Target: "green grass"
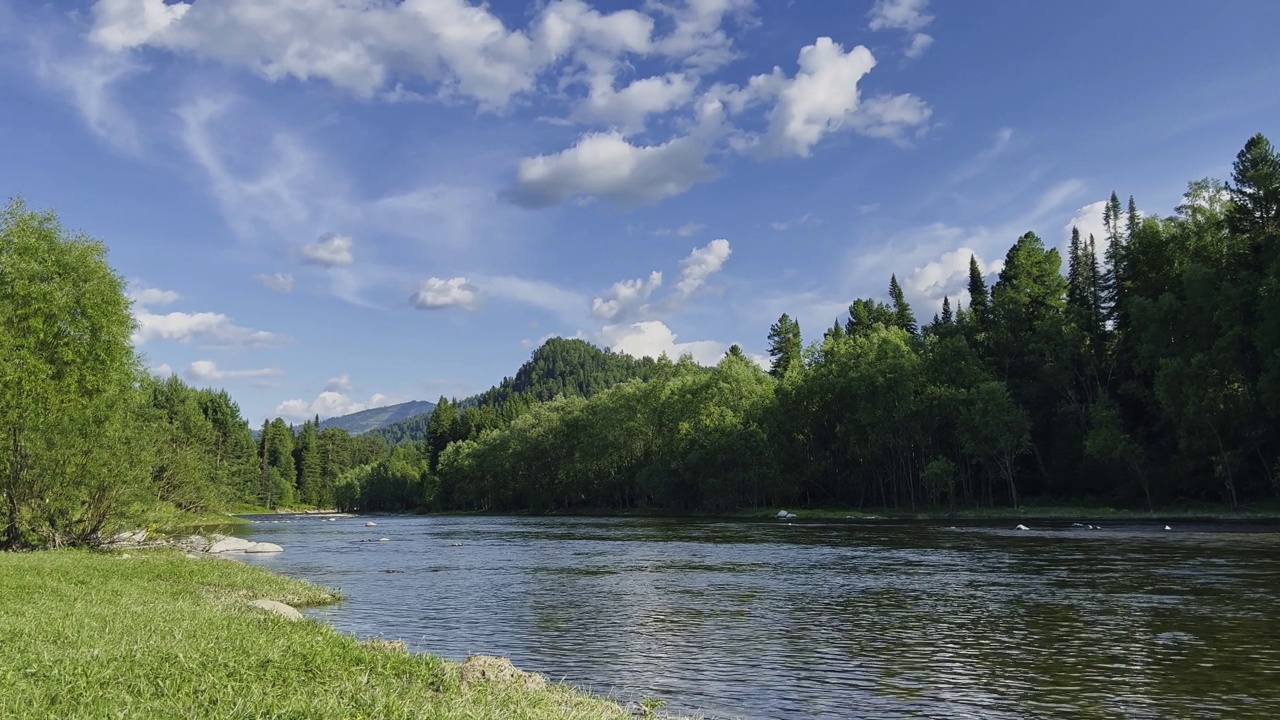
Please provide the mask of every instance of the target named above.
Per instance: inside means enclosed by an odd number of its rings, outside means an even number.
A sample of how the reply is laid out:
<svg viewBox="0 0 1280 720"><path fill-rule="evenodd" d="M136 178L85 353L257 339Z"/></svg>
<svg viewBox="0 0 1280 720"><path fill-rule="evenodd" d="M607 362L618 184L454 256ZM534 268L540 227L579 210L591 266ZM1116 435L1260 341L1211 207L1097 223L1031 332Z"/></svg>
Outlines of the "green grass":
<svg viewBox="0 0 1280 720"><path fill-rule="evenodd" d="M629 713L617 704L584 695L564 686L529 687L520 682L464 680L460 664L363 643L314 621L292 623L247 609L246 602L265 597L298 606L334 601L329 591L230 560L188 559L172 551L109 553L79 551L48 551L18 554L0 552L0 718L110 719L115 718L235 718L389 720L400 718L480 719L628 719Z"/></svg>

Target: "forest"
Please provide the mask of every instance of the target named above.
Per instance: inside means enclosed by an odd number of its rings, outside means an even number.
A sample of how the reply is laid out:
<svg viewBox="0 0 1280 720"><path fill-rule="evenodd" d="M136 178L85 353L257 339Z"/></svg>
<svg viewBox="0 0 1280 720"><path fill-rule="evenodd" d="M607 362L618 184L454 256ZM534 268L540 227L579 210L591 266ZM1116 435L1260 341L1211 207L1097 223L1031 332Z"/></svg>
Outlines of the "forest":
<svg viewBox="0 0 1280 720"><path fill-rule="evenodd" d="M295 428L279 418L263 425L256 439L229 394L147 374L130 340L134 325L124 281L108 264L103 243L63 229L56 216L13 201L0 213L0 460L5 548L94 544L115 529L169 513L193 514L247 507L336 507L349 510L598 511L631 510L714 512L776 506L945 509L1083 502L1143 509L1190 501L1239 506L1280 496L1280 155L1258 134L1236 156L1230 182L1195 180L1171 217L1143 214L1113 193L1106 206L1104 238L1073 234L1065 257L1031 231L1017 238L990 284L972 260L967 292L921 323L894 276L885 297L856 299L845 316L805 337L796 321L784 313L768 331L770 367L763 370L735 345L714 368L683 358L636 359L576 340L549 339L518 372L485 393L460 401L441 398L433 412L357 436L310 420Z"/></svg>

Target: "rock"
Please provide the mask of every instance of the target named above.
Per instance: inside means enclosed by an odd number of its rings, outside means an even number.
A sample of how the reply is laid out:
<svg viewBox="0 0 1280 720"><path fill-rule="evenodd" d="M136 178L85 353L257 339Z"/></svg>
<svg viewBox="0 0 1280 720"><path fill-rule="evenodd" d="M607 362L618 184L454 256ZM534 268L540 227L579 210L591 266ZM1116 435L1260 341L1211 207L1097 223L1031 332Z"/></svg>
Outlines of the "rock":
<svg viewBox="0 0 1280 720"><path fill-rule="evenodd" d="M283 552L283 548L276 544L264 542L255 542L243 551L247 553L257 554L261 553L276 553Z"/></svg>
<svg viewBox="0 0 1280 720"><path fill-rule="evenodd" d="M193 553L187 552L184 557L188 559L201 559L201 556Z"/></svg>
<svg viewBox="0 0 1280 720"><path fill-rule="evenodd" d="M132 556L127 553L123 553L125 554L119 555L120 559L130 559Z"/></svg>
<svg viewBox="0 0 1280 720"><path fill-rule="evenodd" d="M1015 529L1018 530L1025 531L1030 529L1026 526L1021 524L1018 524Z"/></svg>
<svg viewBox="0 0 1280 720"><path fill-rule="evenodd" d="M1171 531L1172 529L1169 525L1165 525L1163 529L1166 531Z"/></svg>
<svg viewBox="0 0 1280 720"><path fill-rule="evenodd" d="M215 554L234 552L242 552L246 550L254 544L253 542L239 538L231 537L225 537L213 543L206 551Z"/></svg>
<svg viewBox="0 0 1280 720"><path fill-rule="evenodd" d="M365 523L366 528L367 527L376 527L378 523L370 521Z"/></svg>
<svg viewBox="0 0 1280 720"><path fill-rule="evenodd" d="M546 679L540 675L519 670L508 659L489 656L478 655L469 657L460 665L461 680L465 684L486 683L500 685L520 684L527 690L539 690L546 687Z"/></svg>
<svg viewBox="0 0 1280 720"><path fill-rule="evenodd" d="M277 601L261 599L250 602L249 605L263 611L277 616L289 621L299 621L304 619L301 613L296 609L291 606Z"/></svg>
<svg viewBox="0 0 1280 720"><path fill-rule="evenodd" d="M780 510L776 516L779 519L784 519L788 517L789 513L785 510Z"/></svg>
<svg viewBox="0 0 1280 720"><path fill-rule="evenodd" d="M142 530L128 532L123 532L116 535L110 542L118 544L137 544L145 542L148 536L146 531Z"/></svg>
<svg viewBox="0 0 1280 720"><path fill-rule="evenodd" d="M389 641L378 638L370 638L361 644L371 648L393 652L407 652L407 646L405 642L399 640Z"/></svg>
<svg viewBox="0 0 1280 720"><path fill-rule="evenodd" d="M378 542L388 542L390 538L382 537L378 539Z"/></svg>

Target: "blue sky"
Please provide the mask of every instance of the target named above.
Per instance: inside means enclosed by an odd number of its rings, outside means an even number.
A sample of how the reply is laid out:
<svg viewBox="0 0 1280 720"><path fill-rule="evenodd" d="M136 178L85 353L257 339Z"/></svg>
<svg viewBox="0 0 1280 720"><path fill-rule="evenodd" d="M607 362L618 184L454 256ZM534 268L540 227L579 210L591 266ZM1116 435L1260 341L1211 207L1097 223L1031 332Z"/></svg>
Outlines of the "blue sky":
<svg viewBox="0 0 1280 720"><path fill-rule="evenodd" d="M1228 176L1234 152L1255 132L1277 133L1280 2L948 2L921 0L494 0L484 6L464 0L247 0L36 2L0 0L0 188L107 242L111 261L131 283L140 329L136 339L149 367L231 391L249 419L341 414L377 404L476 393L512 373L545 336L577 336L633 354L689 353L711 363L733 342L762 356L769 325L784 311L798 317L808 339L818 336L855 297L883 296L895 272L924 320L947 294L959 299L970 252L992 273L1015 237L1030 229L1061 245L1072 222L1099 233L1100 203L1112 190L1136 196L1143 211L1168 214L1191 178Z"/></svg>

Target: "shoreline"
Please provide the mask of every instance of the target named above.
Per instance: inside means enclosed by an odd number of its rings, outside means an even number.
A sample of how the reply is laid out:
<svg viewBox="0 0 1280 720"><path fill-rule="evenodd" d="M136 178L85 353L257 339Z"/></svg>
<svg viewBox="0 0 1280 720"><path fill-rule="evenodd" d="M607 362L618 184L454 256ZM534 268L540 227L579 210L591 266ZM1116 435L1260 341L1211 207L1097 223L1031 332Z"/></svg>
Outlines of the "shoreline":
<svg viewBox="0 0 1280 720"><path fill-rule="evenodd" d="M472 719L630 719L645 712L517 669L506 659L477 655L460 663L406 650L403 642L375 637L361 641L322 622L302 618L295 609L341 602L340 593L242 562L221 562L218 556L184 556L180 550L162 547L121 550L51 550L0 554L0 631L8 649L0 658L0 716L74 718L179 716L344 718L348 717Z"/></svg>
<svg viewBox="0 0 1280 720"><path fill-rule="evenodd" d="M776 521L780 511L789 511L794 517L783 518L792 522L816 521L855 524L889 522L928 522L961 521L978 523L1012 520L1054 522L1123 521L1157 523L1172 521L1204 523L1259 522L1280 522L1280 503L1266 503L1233 510L1226 506L1208 504L1158 507L1151 511L1098 506L1040 505L1017 508L982 508L951 510L870 509L842 508L807 508L796 506L738 510L725 513L683 512L666 509L616 509L584 508L545 512L521 511L351 512L348 517L438 516L443 517L529 517L675 519L721 521Z"/></svg>

